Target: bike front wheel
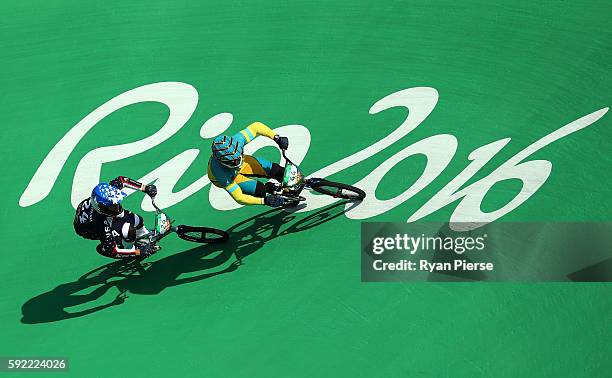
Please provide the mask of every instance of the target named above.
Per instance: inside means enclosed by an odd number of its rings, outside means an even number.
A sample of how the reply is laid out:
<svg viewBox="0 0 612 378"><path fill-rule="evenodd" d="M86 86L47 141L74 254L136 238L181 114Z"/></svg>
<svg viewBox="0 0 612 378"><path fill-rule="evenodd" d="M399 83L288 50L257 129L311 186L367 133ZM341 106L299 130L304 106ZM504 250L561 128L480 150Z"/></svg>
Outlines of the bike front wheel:
<svg viewBox="0 0 612 378"><path fill-rule="evenodd" d="M199 227L183 225L178 225L176 232L178 237L184 240L197 243L218 243L227 241L229 238L229 234L222 230L213 228L203 227Z"/></svg>
<svg viewBox="0 0 612 378"><path fill-rule="evenodd" d="M341 183L334 182L322 179L314 179L309 182L309 186L315 191L323 194L331 196L335 198L340 198L350 200L363 200L367 194L362 190L353 186Z"/></svg>

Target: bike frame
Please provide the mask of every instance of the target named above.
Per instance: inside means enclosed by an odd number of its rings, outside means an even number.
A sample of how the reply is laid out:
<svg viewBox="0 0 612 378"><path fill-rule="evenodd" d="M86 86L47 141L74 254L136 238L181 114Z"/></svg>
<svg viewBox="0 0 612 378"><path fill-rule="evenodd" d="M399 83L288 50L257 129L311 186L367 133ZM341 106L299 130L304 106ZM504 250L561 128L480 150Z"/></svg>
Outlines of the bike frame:
<svg viewBox="0 0 612 378"><path fill-rule="evenodd" d="M276 194L281 196L288 200L290 206L296 205L300 202L305 201L305 197L299 196L304 189L310 189L312 183L316 182L321 179L315 178L304 178L304 176L298 165L292 162L286 155L286 150L280 150L285 161L283 180L277 188L276 190Z"/></svg>
<svg viewBox="0 0 612 378"><path fill-rule="evenodd" d="M229 236L226 231L208 227L199 227L184 225L172 226L173 220L168 217L166 213L159 208L155 203L153 198L151 198L152 204L155 209L155 226L150 232L137 238L134 243L135 244L147 242L154 245L163 238L172 233L176 233L179 238L189 241L199 243L208 243L223 242L228 240ZM208 237L208 234L217 236L215 237ZM198 233L201 236L193 236Z"/></svg>
<svg viewBox="0 0 612 378"><path fill-rule="evenodd" d="M281 183L281 188L291 190L295 195L299 195L304 188L310 188L311 184L316 181L321 179L313 178L304 178L304 176L298 165L294 163L288 158L286 154L286 150L282 150L282 155L286 162L284 168L286 173L288 168L295 167L296 176L297 175L301 176L300 177L299 181L294 184L289 185L285 182Z"/></svg>
<svg viewBox="0 0 612 378"><path fill-rule="evenodd" d="M294 197L298 197L304 188L308 187L308 180L303 178L303 174L297 165L290 160L286 155L286 150L281 150L282 155L285 160L283 179L278 188L279 194L286 196Z"/></svg>
<svg viewBox="0 0 612 378"><path fill-rule="evenodd" d="M147 234L143 235L136 239L135 244L140 240L148 239L149 243L156 243L163 238L171 233L176 232L177 228L175 226L171 226L169 230L162 232L161 223L168 222L172 223L172 219L156 205L153 198L151 198L152 204L155 209L156 216L155 217L155 224L153 230L149 231Z"/></svg>

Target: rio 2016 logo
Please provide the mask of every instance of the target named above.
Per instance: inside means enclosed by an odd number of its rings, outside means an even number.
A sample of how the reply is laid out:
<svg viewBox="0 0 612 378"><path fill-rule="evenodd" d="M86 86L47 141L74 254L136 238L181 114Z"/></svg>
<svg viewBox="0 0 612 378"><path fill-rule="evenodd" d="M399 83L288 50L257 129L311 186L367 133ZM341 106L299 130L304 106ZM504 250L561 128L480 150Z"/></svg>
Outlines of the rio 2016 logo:
<svg viewBox="0 0 612 378"><path fill-rule="evenodd" d="M416 221L454 202L459 201L450 218L450 223L463 223L463 227L476 228L493 221L511 212L530 198L548 180L553 164L547 160L526 160L529 156L552 143L592 124L604 116L609 108L605 107L584 116L542 137L513 156L485 177L467 186L463 187L476 173L510 142L512 138L504 138L482 146L471 152L469 156L470 163L454 178L407 219L408 222ZM153 134L137 142L96 148L81 158L74 173L71 197L73 208L84 198L88 197L91 190L100 180L101 167L104 163L125 159L156 147L180 130L191 117L198 103L198 92L192 85L179 82L160 82L139 87L116 96L90 113L65 134L51 150L40 165L21 196L19 203L22 207L31 206L43 200L51 191L69 156L83 137L99 122L112 113L124 107L141 102L160 102L170 109L168 118L163 127ZM364 190L368 197L358 206L353 207L345 214L352 219L365 219L381 214L402 204L430 184L449 164L457 150L458 142L455 136L448 134L439 134L420 140L396 153L354 184ZM393 93L377 101L370 109L370 115L395 107L408 108L408 115L395 130L375 143L311 174L314 177L326 177L349 168L389 147L420 125L434 109L438 100L438 91L429 87L415 87ZM158 188L157 202L160 207L169 207L186 199L210 183L206 174L179 192L173 192L174 186L200 153L200 149L187 149L140 178L141 182L155 182ZM404 159L417 154L426 155L427 164L417 180L400 194L390 199L378 199L375 195L376 189L385 174ZM486 194L495 183L510 179L519 179L523 187L510 201L495 211L483 212L480 205ZM296 164L301 163L308 151L310 144L310 132L303 125L285 125L274 130L292 140L292 155ZM200 129L200 136L205 139L213 138L230 127L234 117L229 113L221 113L207 120ZM240 207L221 189L211 186L209 198L211 205L217 210L230 210ZM309 206L299 211L309 211L331 204L338 199L304 193ZM263 147L274 144L265 138L258 138L245 147L245 153L250 154ZM153 211L151 204L144 200L141 207L146 211Z"/></svg>

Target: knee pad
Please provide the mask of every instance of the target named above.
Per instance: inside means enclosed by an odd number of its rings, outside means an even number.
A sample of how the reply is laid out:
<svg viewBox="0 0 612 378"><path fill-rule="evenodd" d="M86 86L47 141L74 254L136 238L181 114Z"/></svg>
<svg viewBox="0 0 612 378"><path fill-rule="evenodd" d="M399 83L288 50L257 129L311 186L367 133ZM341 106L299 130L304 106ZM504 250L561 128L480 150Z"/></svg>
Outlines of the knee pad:
<svg viewBox="0 0 612 378"><path fill-rule="evenodd" d="M258 180L256 186L253 196L261 198L263 198L265 197L267 192L266 190L266 186L260 182Z"/></svg>
<svg viewBox="0 0 612 378"><path fill-rule="evenodd" d="M124 223L122 227L122 239L129 243L133 243L135 241L136 237L136 230L134 226L130 223Z"/></svg>

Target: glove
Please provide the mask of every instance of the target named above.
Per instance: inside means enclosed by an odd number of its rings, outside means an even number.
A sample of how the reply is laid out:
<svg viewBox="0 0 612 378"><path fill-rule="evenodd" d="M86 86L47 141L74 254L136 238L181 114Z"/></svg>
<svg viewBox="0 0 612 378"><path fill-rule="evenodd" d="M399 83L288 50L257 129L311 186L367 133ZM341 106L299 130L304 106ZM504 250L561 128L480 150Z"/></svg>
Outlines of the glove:
<svg viewBox="0 0 612 378"><path fill-rule="evenodd" d="M279 135L275 135L273 139L277 144L281 150L285 150L289 148L288 147L289 142L287 137L283 137Z"/></svg>
<svg viewBox="0 0 612 378"><path fill-rule="evenodd" d="M143 243L137 247L140 251L140 257L146 258L154 254L161 249L160 247L152 243Z"/></svg>
<svg viewBox="0 0 612 378"><path fill-rule="evenodd" d="M269 194L264 199L264 204L271 207L280 207L284 205L285 201L286 200L282 197L277 195Z"/></svg>
<svg viewBox="0 0 612 378"><path fill-rule="evenodd" d="M157 191L156 186L152 184L149 184L145 186L144 192L151 197L155 197L157 193Z"/></svg>
<svg viewBox="0 0 612 378"><path fill-rule="evenodd" d="M109 184L119 189L123 189L123 183L121 180L121 176L118 177L110 181Z"/></svg>

